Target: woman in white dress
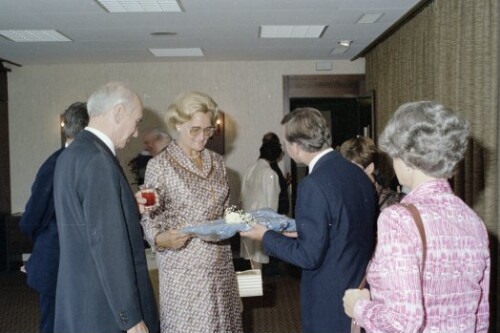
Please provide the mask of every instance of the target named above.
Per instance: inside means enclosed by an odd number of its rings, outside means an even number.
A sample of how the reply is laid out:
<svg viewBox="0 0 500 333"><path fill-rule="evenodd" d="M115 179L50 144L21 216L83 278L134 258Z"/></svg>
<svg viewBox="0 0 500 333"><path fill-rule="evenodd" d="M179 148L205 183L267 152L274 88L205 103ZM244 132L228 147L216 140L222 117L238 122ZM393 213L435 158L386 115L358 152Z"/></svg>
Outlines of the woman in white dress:
<svg viewBox="0 0 500 333"><path fill-rule="evenodd" d="M241 193L241 205L243 210L248 211L259 209L268 208L277 211L278 207L280 190L279 178L275 171L271 168L270 163L277 160L281 156L282 152L281 146L273 142L263 141L262 145L260 148L260 155L258 159L255 163L248 167L243 178ZM246 259L253 261L254 268L261 268L262 264L269 264L269 258L263 251L261 242L259 241L242 238L240 248L240 255Z"/></svg>

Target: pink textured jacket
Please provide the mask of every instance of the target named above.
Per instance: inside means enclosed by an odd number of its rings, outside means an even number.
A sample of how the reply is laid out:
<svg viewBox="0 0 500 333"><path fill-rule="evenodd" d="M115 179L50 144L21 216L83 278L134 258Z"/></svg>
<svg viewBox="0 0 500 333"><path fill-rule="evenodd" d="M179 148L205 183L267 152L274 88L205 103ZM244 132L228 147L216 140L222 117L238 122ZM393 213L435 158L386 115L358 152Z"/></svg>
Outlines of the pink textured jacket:
<svg viewBox="0 0 500 333"><path fill-rule="evenodd" d="M367 280L370 286L371 301L361 300L355 304L354 319L369 332L487 332L489 320L489 306L488 302L490 271L490 259L487 231L482 221L461 199L454 195L447 181L440 180L428 182L415 189L404 198L401 202L414 204L420 212L425 229L427 240L427 252L422 281L421 276L422 244L417 228L410 214L403 206L397 204L384 209L378 218L378 244L368 269Z"/></svg>

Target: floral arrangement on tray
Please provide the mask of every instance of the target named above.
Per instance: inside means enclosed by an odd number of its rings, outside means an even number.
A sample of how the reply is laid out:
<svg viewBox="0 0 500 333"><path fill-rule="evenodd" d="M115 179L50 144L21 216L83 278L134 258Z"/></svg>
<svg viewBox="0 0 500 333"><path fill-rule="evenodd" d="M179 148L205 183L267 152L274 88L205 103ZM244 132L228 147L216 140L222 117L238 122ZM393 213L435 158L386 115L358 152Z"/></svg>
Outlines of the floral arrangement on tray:
<svg viewBox="0 0 500 333"><path fill-rule="evenodd" d="M269 229L279 232L289 232L296 231L295 220L279 214L273 210L268 208L246 212L242 210L238 210L233 206L229 206L224 213L224 217L216 220L210 221L206 223L194 226L186 227L179 231L183 233L191 233L204 240L209 241L218 241L230 238L239 232L247 231L251 229L252 224L258 223L264 225Z"/></svg>
<svg viewBox="0 0 500 333"><path fill-rule="evenodd" d="M225 209L224 215L224 219L226 223L231 224L235 224L244 223L248 225L253 225L251 224L257 223L257 220L250 214L241 210L237 210L235 206L229 206L229 207Z"/></svg>

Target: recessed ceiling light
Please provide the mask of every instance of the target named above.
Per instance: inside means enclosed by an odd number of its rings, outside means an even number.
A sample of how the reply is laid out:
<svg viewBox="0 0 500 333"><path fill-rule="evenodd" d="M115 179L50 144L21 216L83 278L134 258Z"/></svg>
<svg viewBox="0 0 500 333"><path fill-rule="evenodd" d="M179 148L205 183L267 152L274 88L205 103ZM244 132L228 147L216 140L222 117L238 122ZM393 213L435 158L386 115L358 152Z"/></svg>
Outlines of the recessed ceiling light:
<svg viewBox="0 0 500 333"><path fill-rule="evenodd" d="M298 26L282 25L268 25L260 27L260 38L320 38L327 26L325 25L302 25Z"/></svg>
<svg viewBox="0 0 500 333"><path fill-rule="evenodd" d="M337 43L340 45L344 47L349 47L352 43L352 41L350 40L341 40Z"/></svg>
<svg viewBox="0 0 500 333"><path fill-rule="evenodd" d="M0 34L6 38L15 42L62 42L73 41L55 30L0 30Z"/></svg>
<svg viewBox="0 0 500 333"><path fill-rule="evenodd" d="M373 14L365 14L359 18L357 22L355 23L362 24L371 24L377 22L379 19L383 14L384 13L375 13Z"/></svg>
<svg viewBox="0 0 500 333"><path fill-rule="evenodd" d="M151 53L157 57L191 57L204 56L203 51L199 48L166 48L152 49L150 48Z"/></svg>
<svg viewBox="0 0 500 333"><path fill-rule="evenodd" d="M158 37L167 36L174 36L178 34L175 32L153 32L149 34L152 36L156 37L160 36Z"/></svg>
<svg viewBox="0 0 500 333"><path fill-rule="evenodd" d="M182 9L180 5L179 1L175 0L95 0L100 4L109 12L115 13L120 12L182 12Z"/></svg>

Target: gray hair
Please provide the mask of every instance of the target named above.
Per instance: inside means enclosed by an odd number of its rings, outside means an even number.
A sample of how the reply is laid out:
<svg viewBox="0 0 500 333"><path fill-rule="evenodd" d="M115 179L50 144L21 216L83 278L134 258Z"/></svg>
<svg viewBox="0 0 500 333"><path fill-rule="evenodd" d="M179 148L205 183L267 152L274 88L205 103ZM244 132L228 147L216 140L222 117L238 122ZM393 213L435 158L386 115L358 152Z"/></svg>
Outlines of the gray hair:
<svg viewBox="0 0 500 333"><path fill-rule="evenodd" d="M456 166L463 158L467 148L469 129L469 123L457 115L453 110L433 101L422 101L404 104L398 108L380 136L379 141L379 147L391 157L401 159L406 165L418 169L428 175L437 178L452 178Z"/></svg>
<svg viewBox="0 0 500 333"><path fill-rule="evenodd" d="M153 135L157 140L171 140L171 138L169 134L162 129L157 127L153 127L155 128L145 129L147 130L143 131L143 136L149 135Z"/></svg>
<svg viewBox="0 0 500 333"><path fill-rule="evenodd" d="M90 118L95 117L105 114L119 104L123 104L126 110L130 111L133 104L137 99L141 101L137 94L128 87L124 82L113 81L107 83L99 88L98 90L91 94L87 102L87 107Z"/></svg>
<svg viewBox="0 0 500 333"><path fill-rule="evenodd" d="M63 131L66 138L70 139L74 138L77 134L87 126L89 122L89 116L87 110L86 103L80 102L75 102L68 107L65 111L63 115L63 120L64 124Z"/></svg>
<svg viewBox="0 0 500 333"><path fill-rule="evenodd" d="M317 109L307 107L305 108L298 108L289 113L282 119L281 123L285 128L285 139L291 143L297 143L304 151L311 152L315 152L319 151L325 147L331 146L331 132L327 125L325 118L322 115Z"/></svg>

